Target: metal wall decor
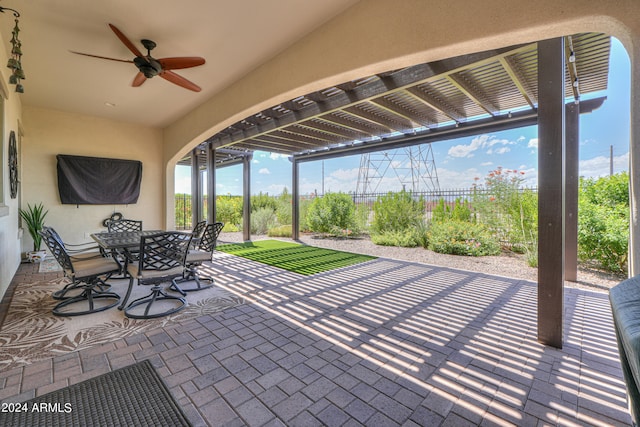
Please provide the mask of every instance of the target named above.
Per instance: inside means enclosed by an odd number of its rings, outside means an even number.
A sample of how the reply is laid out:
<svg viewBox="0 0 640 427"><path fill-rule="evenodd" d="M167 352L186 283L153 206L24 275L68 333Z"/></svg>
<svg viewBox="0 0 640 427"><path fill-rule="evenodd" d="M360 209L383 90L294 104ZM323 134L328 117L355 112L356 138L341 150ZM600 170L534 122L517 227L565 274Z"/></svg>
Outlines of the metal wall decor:
<svg viewBox="0 0 640 427"><path fill-rule="evenodd" d="M16 142L15 132L11 130L9 139L8 160L9 165L10 185L10 196L13 200L17 197L18 187L18 160Z"/></svg>
<svg viewBox="0 0 640 427"><path fill-rule="evenodd" d="M13 9L5 7L0 7L0 12L4 13L7 10L12 12L15 18L15 24L12 33L12 38L10 42L12 47L11 51L11 55L6 66L11 69L12 73L9 79L9 83L17 85L15 91L19 93L24 93L24 88L20 81L26 78L21 64L22 51L21 48L21 42L19 39L19 34L20 30L19 25L19 21L20 13Z"/></svg>

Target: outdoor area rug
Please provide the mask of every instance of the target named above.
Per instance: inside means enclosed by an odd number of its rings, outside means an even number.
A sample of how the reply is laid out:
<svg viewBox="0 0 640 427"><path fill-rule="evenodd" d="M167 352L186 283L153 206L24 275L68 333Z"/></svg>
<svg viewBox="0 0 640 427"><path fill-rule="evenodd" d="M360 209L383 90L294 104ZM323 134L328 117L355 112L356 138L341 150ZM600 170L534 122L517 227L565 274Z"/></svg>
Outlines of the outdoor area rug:
<svg viewBox="0 0 640 427"><path fill-rule="evenodd" d="M24 427L43 426L192 426L189 421L150 362L146 360L135 364L40 396L15 406L21 410L0 413L0 426Z"/></svg>
<svg viewBox="0 0 640 427"><path fill-rule="evenodd" d="M53 258L49 258L40 262L39 265L38 272L41 273L55 272L60 271L62 270L58 262Z"/></svg>
<svg viewBox="0 0 640 427"><path fill-rule="evenodd" d="M186 294L187 306L175 314L155 319L132 319L125 317L122 311L112 308L102 312L72 317L59 317L52 314L51 310L58 302L51 297L52 292L62 288L68 281L64 277L50 280L41 280L17 285L5 319L0 328L0 371L28 364L59 355L88 348L115 340L216 312L245 303L244 299L217 286ZM128 285L128 280L112 280L112 291L124 296ZM131 300L149 293L150 287L136 284L133 289Z"/></svg>
<svg viewBox="0 0 640 427"><path fill-rule="evenodd" d="M375 259L376 257L333 250L277 240L259 240L259 241L234 244L217 245L216 250L248 259L275 267L281 268L292 272L307 276Z"/></svg>

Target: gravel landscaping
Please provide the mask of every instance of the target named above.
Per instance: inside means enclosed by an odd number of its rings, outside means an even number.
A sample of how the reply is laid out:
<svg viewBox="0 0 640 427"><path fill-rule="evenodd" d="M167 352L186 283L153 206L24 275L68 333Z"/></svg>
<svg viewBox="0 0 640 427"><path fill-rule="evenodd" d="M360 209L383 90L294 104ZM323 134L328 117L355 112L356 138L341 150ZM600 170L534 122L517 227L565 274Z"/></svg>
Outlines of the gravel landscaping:
<svg viewBox="0 0 640 427"><path fill-rule="evenodd" d="M476 257L440 254L421 248L408 248L381 246L375 245L367 238L352 238L346 239L324 238L303 234L300 239L301 243L319 247L351 252L387 258L403 260L495 275L532 281L537 282L537 269L528 266L523 255L506 252L499 256ZM599 291L606 291L627 277L621 275L617 275L581 266L578 270L578 282L566 282L566 286L584 288ZM242 242L242 233L221 233L219 239L220 243ZM253 235L252 240L271 239L267 236L257 236ZM279 238L278 239L291 241L291 239Z"/></svg>

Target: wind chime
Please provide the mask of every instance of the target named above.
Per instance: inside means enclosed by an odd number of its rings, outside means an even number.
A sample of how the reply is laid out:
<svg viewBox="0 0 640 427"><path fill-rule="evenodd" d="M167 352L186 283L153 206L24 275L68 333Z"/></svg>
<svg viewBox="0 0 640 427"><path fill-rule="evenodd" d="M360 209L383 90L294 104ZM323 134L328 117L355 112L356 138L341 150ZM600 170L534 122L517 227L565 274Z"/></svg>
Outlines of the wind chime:
<svg viewBox="0 0 640 427"><path fill-rule="evenodd" d="M19 34L20 30L19 25L19 21L20 13L13 9L4 7L0 7L0 12L4 13L7 10L11 11L15 18L15 24L12 33L12 37L10 42L12 47L11 51L11 55L6 66L11 69L12 73L9 79L9 83L16 85L15 91L18 93L24 93L24 88L20 81L26 78L21 64L22 51L21 48L21 42L19 39Z"/></svg>

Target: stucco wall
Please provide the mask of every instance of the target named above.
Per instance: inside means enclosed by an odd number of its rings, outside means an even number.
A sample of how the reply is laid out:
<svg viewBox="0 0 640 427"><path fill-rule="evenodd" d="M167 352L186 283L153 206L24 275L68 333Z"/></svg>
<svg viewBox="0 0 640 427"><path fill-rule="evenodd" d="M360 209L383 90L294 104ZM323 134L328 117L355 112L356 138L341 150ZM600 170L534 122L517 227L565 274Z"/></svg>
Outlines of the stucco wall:
<svg viewBox="0 0 640 427"><path fill-rule="evenodd" d="M4 121L0 131L2 135L0 142L1 153L0 158L1 163L0 168L2 175L2 194L0 198L0 299L5 292L20 263L20 247L21 243L18 232L18 198L11 199L10 194L8 163L8 145L9 135L12 130L18 134L20 125L21 113L21 96L14 91L15 87L6 84L9 74L9 68L1 68L0 73L0 80L1 91L6 93L7 97L4 101ZM0 64L6 63L7 58L4 51L0 51Z"/></svg>
<svg viewBox="0 0 640 427"><path fill-rule="evenodd" d="M23 157L25 161L23 167L23 205L42 202L49 211L45 224L54 227L69 244L89 241L91 232L105 230L100 222L115 212L120 212L127 218L144 220L143 227L149 229L159 229L164 227L163 206L162 133L157 129L92 117L39 108L25 107L23 111L24 136L23 141ZM140 196L137 204L127 205L64 205L60 203L57 186L56 154L117 158L143 161L143 174ZM32 240L25 231L22 247L23 252L32 248Z"/></svg>

